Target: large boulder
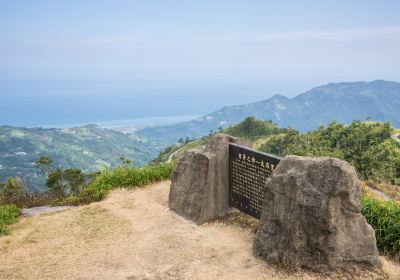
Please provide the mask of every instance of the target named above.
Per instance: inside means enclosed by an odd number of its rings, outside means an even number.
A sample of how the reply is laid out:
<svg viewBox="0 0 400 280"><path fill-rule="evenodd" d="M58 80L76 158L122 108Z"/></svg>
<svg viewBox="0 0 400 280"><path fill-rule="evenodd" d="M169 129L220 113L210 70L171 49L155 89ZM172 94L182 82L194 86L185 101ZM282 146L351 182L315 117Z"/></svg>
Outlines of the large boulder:
<svg viewBox="0 0 400 280"><path fill-rule="evenodd" d="M209 220L226 214L229 208L229 143L234 143L249 146L249 141L223 134L217 134L204 146L187 151L182 158L178 160L177 165L172 174L172 182L169 195L169 208L182 216L199 224L203 223Z"/></svg>
<svg viewBox="0 0 400 280"><path fill-rule="evenodd" d="M254 242L254 253L272 262L298 266L319 270L324 269L334 269L348 266L349 264L377 268L381 266L376 245L374 231L361 214L360 197L360 185L354 168L344 161L332 158L314 158L289 156L282 159L267 181L262 214Z"/></svg>

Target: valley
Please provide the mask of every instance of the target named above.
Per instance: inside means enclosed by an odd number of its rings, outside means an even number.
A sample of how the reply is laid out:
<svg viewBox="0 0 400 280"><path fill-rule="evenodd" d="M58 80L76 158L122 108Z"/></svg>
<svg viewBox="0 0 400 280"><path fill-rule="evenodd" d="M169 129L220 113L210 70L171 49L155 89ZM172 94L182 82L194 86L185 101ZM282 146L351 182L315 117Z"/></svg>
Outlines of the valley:
<svg viewBox="0 0 400 280"><path fill-rule="evenodd" d="M291 99L281 95L276 95L266 100L244 105L226 106L218 110L199 117L191 115L161 118L161 117L102 122L97 125L88 125L72 128L28 128L5 126L0 127L0 182L10 177L20 177L29 190L43 189L44 179L32 163L41 156L51 157L55 167L68 168L78 168L86 172L92 172L110 167L114 167L121 163L119 159L121 155L132 161L135 166L142 166L154 160L160 152L170 145L174 145L178 142L195 140L224 129L241 121L250 116L263 120L270 120L282 128L293 128L302 132L309 131L334 120L339 123L348 124L355 120L365 120L389 122L395 127L400 127L400 83L388 81L377 80L370 82L347 82L326 84L310 90ZM172 160L172 157L162 159L165 161ZM394 134L393 139L400 141ZM128 125L134 121L136 125ZM181 154L184 149L176 153ZM188 117L194 119L187 121ZM259 140L260 146L263 140Z"/></svg>
<svg viewBox="0 0 400 280"><path fill-rule="evenodd" d="M0 181L4 181L9 177L20 177L24 183L31 191L43 189L44 179L37 168L35 168L34 163L39 157L44 156L51 158L55 167L66 168L79 168L86 172L94 172L105 168L114 167L121 164L120 157L122 155L131 160L135 166L142 166L154 158L165 145L161 140L152 140L132 134L126 134L116 131L102 128L96 125L87 125L82 127L72 128L21 128L6 126L0 127Z"/></svg>

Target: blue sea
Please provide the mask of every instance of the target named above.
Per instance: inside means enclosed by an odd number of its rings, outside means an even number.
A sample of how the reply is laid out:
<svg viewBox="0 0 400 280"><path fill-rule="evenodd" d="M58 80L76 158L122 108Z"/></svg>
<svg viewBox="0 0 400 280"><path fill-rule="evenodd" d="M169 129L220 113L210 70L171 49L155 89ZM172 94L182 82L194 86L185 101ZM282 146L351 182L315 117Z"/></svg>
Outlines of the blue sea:
<svg viewBox="0 0 400 280"><path fill-rule="evenodd" d="M246 83L198 81L194 82L186 81L80 81L41 80L0 81L0 125L6 125L30 127L68 127L86 124L96 124L106 127L164 125L189 120L197 116L206 114L228 105L245 104L266 99L278 92L273 86L256 83Z"/></svg>
<svg viewBox="0 0 400 280"><path fill-rule="evenodd" d="M158 117L138 118L117 120L105 121L85 123L58 124L47 124L37 125L33 127L54 128L63 128L78 127L90 124L95 124L101 127L111 129L118 129L128 127L132 128L133 130L145 127L165 125L169 125L192 120L200 116L201 115L181 115L177 116L168 116Z"/></svg>

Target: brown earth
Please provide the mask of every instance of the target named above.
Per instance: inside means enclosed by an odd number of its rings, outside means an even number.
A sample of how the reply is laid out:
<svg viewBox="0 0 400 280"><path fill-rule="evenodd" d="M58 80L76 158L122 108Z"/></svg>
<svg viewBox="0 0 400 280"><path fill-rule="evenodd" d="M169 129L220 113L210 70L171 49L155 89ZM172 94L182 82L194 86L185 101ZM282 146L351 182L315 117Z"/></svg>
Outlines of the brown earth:
<svg viewBox="0 0 400 280"><path fill-rule="evenodd" d="M162 182L142 189L113 191L105 201L56 213L24 218L14 226L12 235L0 238L0 279L7 279L400 279L400 266L383 258L384 274L341 271L335 274L318 274L307 271L278 268L252 256L252 239L256 221L244 215L234 214L228 217L202 226L198 226L180 217L167 209L167 201L170 182Z"/></svg>

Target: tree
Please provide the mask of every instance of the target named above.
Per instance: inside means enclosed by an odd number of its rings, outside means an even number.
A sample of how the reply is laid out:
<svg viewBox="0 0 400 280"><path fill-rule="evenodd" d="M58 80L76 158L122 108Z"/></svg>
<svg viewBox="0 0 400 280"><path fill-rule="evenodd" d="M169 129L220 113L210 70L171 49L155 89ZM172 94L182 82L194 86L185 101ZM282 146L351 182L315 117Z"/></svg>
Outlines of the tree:
<svg viewBox="0 0 400 280"><path fill-rule="evenodd" d="M19 207L24 207L29 198L28 194L27 193L24 189L22 182L19 178L8 178L6 182L5 183L1 183L0 188L0 203L5 204L14 204L18 206Z"/></svg>
<svg viewBox="0 0 400 280"><path fill-rule="evenodd" d="M63 183L63 174L62 169L58 168L52 172L48 174L46 181L46 183L47 191L50 197L56 198L60 198L65 196L65 187Z"/></svg>
<svg viewBox="0 0 400 280"><path fill-rule="evenodd" d="M254 139L258 137L264 137L275 134L286 132L286 129L281 129L271 121L259 120L253 117L246 117L242 122L238 124L225 129L224 133L234 136L250 139Z"/></svg>
<svg viewBox="0 0 400 280"><path fill-rule="evenodd" d="M45 156L41 156L38 160L35 161L34 166L39 169L40 169L41 172L46 178L52 171L51 165L53 162L50 158Z"/></svg>
<svg viewBox="0 0 400 280"><path fill-rule="evenodd" d="M71 169L66 169L63 171L62 178L66 182L69 187L70 192L75 195L79 194L85 183L85 174L79 169L73 168L69 168Z"/></svg>
<svg viewBox="0 0 400 280"><path fill-rule="evenodd" d="M131 166L133 165L133 161L127 158L123 155L121 155L120 158L120 160L122 164L122 166L127 167Z"/></svg>

